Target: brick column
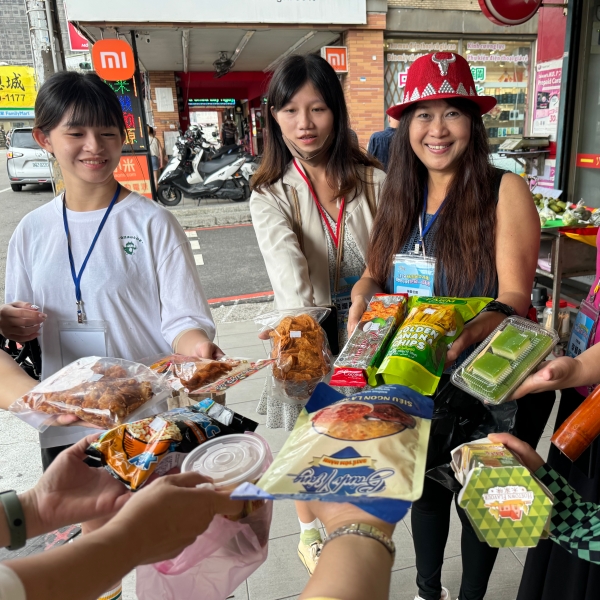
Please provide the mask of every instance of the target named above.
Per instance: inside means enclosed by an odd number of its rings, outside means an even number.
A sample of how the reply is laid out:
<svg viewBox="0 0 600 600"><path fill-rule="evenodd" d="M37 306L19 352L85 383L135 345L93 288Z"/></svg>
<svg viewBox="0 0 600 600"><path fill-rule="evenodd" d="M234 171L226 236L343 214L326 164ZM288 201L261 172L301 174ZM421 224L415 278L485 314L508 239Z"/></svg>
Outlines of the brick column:
<svg viewBox="0 0 600 600"><path fill-rule="evenodd" d="M348 73L343 76L343 87L351 121L351 126L357 134L360 145L366 148L371 134L384 128L384 31L386 24L385 15L369 13L366 29L349 29L344 34L344 44L348 49Z"/></svg>
<svg viewBox="0 0 600 600"><path fill-rule="evenodd" d="M164 131L177 131L180 123L177 102L177 98L175 76L173 71L153 71L149 73L152 104L151 105L154 121L155 135L164 146ZM168 88L172 89L174 104L174 111L170 112L158 112L156 100L156 88ZM170 127L173 125L174 129Z"/></svg>

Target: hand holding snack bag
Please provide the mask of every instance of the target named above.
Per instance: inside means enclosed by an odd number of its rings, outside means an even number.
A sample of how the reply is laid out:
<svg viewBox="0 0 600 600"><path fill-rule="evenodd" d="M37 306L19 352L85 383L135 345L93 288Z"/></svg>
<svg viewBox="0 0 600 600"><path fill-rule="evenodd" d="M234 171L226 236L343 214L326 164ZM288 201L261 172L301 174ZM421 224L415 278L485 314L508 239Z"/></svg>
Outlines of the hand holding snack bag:
<svg viewBox="0 0 600 600"><path fill-rule="evenodd" d="M159 412L158 404L167 399L171 394L169 386L155 373L144 365L116 358L87 357L73 362L43 381L9 407L10 411L40 431L44 431L56 422L58 417L64 415L73 415L85 422L97 427L104 429Z"/></svg>
<svg viewBox="0 0 600 600"><path fill-rule="evenodd" d="M245 484L236 489L232 497L238 499L272 499L317 500L356 503L369 512L389 522L397 522L408 509L411 503L422 495L430 421L433 411L433 401L403 386L382 386L374 390L363 391L346 397L325 384L319 384L308 403L302 411L291 434L271 466L256 485Z"/></svg>
<svg viewBox="0 0 600 600"><path fill-rule="evenodd" d="M479 312L492 299L484 298L410 297L409 302L409 314L398 329L376 374L386 383L404 385L426 395L433 395L437 388L445 363L448 346L462 334L465 322L475 317Z"/></svg>
<svg viewBox="0 0 600 600"><path fill-rule="evenodd" d="M318 383L322 382L331 370L331 355L325 333L319 323L330 313L328 308L300 308L273 312L260 316L254 321L261 326L261 331L269 331L272 346L271 357L273 359L270 396L284 402L295 404L303 404L307 402Z"/></svg>

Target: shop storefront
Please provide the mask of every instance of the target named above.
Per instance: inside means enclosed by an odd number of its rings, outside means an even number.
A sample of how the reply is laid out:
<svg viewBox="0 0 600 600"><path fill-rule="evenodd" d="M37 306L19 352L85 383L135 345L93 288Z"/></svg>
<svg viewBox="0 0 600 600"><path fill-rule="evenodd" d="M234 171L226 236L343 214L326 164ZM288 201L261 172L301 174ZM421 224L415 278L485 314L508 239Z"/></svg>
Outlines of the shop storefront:
<svg viewBox="0 0 600 600"><path fill-rule="evenodd" d="M489 138L492 153L496 153L500 145L508 138L530 134L531 118L534 102L531 94L534 50L534 41L526 39L507 39L502 41L461 38L456 37L443 40L427 40L388 38L385 41L384 63L385 67L385 100L386 108L398 103L402 95L407 71L414 60L430 52L455 52L465 57L470 64L478 94L495 96L498 100L498 104L484 119Z"/></svg>

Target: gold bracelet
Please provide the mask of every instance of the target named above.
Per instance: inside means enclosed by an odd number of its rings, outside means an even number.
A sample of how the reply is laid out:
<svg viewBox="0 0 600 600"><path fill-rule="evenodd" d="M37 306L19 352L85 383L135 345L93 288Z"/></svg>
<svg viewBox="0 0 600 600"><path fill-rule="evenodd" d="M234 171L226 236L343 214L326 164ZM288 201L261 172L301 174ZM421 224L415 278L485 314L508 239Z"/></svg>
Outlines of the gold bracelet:
<svg viewBox="0 0 600 600"><path fill-rule="evenodd" d="M357 535L373 539L381 543L390 553L394 561L396 549L395 545L391 538L379 529L374 526L362 523L354 523L352 524L345 525L328 534L324 542L324 546L331 540L344 535Z"/></svg>

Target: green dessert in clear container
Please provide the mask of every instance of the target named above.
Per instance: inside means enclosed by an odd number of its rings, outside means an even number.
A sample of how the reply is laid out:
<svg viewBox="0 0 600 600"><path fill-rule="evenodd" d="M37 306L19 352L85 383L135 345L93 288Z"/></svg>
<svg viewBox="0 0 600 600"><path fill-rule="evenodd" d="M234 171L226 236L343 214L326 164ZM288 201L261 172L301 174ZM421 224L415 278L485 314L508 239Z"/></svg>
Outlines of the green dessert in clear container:
<svg viewBox="0 0 600 600"><path fill-rule="evenodd" d="M452 383L486 403L499 404L509 399L515 390L522 382L551 351L559 339L557 333L520 317L509 317L493 332L479 346L452 375Z"/></svg>

